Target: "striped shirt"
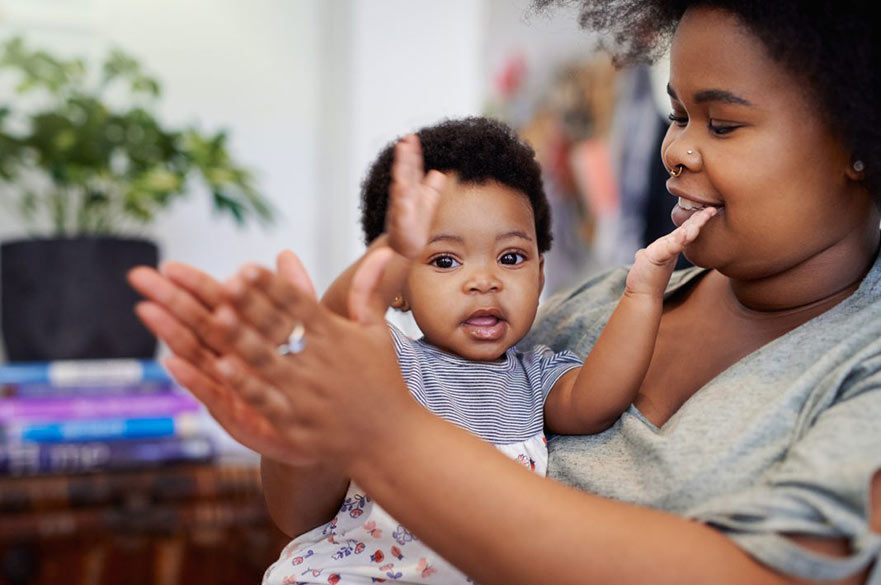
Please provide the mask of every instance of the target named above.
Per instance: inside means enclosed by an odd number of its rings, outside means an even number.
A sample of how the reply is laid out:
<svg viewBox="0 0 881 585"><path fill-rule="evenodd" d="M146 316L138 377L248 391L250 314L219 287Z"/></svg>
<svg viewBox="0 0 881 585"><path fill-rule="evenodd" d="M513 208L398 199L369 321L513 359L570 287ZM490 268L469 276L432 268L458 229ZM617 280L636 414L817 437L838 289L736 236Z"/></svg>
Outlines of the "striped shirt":
<svg viewBox="0 0 881 585"><path fill-rule="evenodd" d="M427 409L490 443L501 445L525 441L543 430L543 408L546 397L558 379L570 369L581 366L581 362L576 355L568 351L556 353L541 344L524 353L510 347L499 361L490 362L472 361L443 351L422 340L412 340L393 325L389 324L402 374L413 397Z"/></svg>
<svg viewBox="0 0 881 585"><path fill-rule="evenodd" d="M547 449L543 431L543 407L546 396L561 375L582 363L570 352L554 353L543 345L524 353L510 348L498 362L471 361L442 351L421 340L413 340L389 323L402 372L412 396L427 409L491 443L502 453L541 476L546 474ZM351 482L336 517L329 522L297 537L282 552L278 561L267 569L262 585L336 583L340 585L362 585L389 580L408 585L439 583L447 585L471 585L473 581L428 547L390 515L356 484Z"/></svg>

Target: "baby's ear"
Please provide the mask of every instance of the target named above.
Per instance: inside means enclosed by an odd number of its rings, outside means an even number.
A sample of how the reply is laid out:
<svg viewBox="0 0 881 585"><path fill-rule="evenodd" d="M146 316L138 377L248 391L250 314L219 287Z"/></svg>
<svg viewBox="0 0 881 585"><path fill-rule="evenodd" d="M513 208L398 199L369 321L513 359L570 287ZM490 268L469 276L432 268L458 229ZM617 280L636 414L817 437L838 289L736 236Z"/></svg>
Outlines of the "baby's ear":
<svg viewBox="0 0 881 585"><path fill-rule="evenodd" d="M392 301L391 306L393 309L398 310L402 312L410 311L410 307L408 303L402 294L397 294Z"/></svg>
<svg viewBox="0 0 881 585"><path fill-rule="evenodd" d="M545 283L545 275L544 271L545 259L544 255L540 255L540 268L539 293L542 293Z"/></svg>

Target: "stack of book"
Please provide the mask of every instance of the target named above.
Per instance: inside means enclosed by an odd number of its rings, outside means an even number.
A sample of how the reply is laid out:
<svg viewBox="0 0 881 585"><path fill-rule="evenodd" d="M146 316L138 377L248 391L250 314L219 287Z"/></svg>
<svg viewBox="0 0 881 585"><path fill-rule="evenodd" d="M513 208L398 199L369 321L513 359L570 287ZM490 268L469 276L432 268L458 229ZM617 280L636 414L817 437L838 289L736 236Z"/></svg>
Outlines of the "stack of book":
<svg viewBox="0 0 881 585"><path fill-rule="evenodd" d="M95 473L37 475L21 477L0 477L0 584L54 585L60 583L107 585L195 585L203 583L215 585L235 585L258 582L266 567L275 560L286 539L271 523L262 496L259 468L250 465L185 464L171 467Z"/></svg>
<svg viewBox="0 0 881 585"><path fill-rule="evenodd" d="M174 383L156 362L144 360L81 360L43 363L18 363L0 364L0 475L27 475L121 470L161 466L174 463L212 461L216 453L216 443L203 409L193 397Z"/></svg>

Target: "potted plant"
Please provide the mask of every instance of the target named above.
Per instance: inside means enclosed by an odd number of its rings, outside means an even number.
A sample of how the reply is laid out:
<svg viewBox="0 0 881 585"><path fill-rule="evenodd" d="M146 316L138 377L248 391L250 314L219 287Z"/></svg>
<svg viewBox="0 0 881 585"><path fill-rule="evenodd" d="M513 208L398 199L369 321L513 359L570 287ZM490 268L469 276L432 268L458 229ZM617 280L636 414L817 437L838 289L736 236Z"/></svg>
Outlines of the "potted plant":
<svg viewBox="0 0 881 585"><path fill-rule="evenodd" d="M2 290L2 324L8 359L15 361L153 356L156 342L131 314L136 296L125 283L124 274L132 265L158 263L157 246L136 234L176 200L187 196L194 181L206 186L214 210L243 224L252 219L267 223L274 213L265 198L256 190L251 172L236 163L227 152L225 131L207 134L194 127L169 128L154 115L153 108L160 96L160 86L132 57L115 49L95 68L80 59L61 59L46 52L29 48L21 38L12 38L0 47L0 83L15 84L15 93L0 108L0 206L20 219L28 238L3 243L0 249L0 283Z"/></svg>

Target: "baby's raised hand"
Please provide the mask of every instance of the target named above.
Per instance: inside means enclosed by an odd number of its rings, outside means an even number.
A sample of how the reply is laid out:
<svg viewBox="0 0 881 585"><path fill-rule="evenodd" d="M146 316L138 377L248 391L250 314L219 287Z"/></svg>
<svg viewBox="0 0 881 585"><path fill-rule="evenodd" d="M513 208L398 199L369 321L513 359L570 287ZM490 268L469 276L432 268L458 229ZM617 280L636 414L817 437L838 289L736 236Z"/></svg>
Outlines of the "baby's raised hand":
<svg viewBox="0 0 881 585"><path fill-rule="evenodd" d="M706 207L691 216L680 226L668 234L654 241L650 245L636 253L635 261L628 274L626 282L626 289L628 294L643 294L662 297L675 266L678 255L691 243L697 238L701 230L710 219L717 213L717 209L712 207Z"/></svg>
<svg viewBox="0 0 881 585"><path fill-rule="evenodd" d="M423 158L418 137L414 135L407 135L396 144L391 172L392 180L390 187L389 202L386 220L386 230L390 247L400 254L408 258L414 258L422 251L428 241L432 221L446 178L443 174L435 170L425 174L423 168Z"/></svg>

